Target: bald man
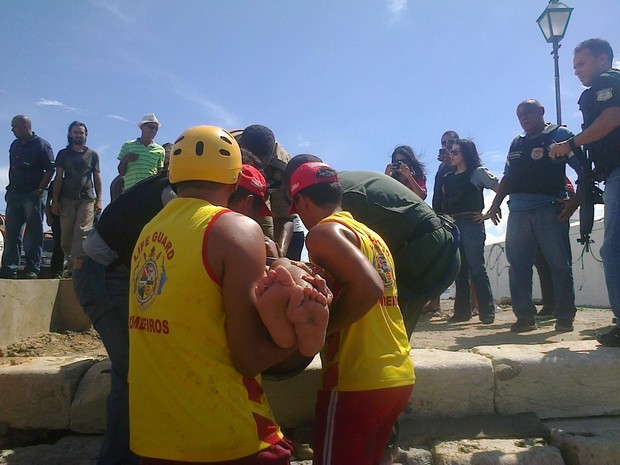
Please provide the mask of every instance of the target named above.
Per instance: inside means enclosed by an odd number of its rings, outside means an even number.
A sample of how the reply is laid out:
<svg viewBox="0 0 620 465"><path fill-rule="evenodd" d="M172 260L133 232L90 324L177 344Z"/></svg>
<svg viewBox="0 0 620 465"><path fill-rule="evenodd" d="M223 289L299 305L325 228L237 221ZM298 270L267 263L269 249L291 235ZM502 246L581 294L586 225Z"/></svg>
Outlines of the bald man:
<svg viewBox="0 0 620 465"><path fill-rule="evenodd" d="M54 171L54 155L50 144L34 133L30 119L24 115L16 115L11 122L12 131L16 138L11 144L9 152L9 182L6 195L6 221L5 244L0 271L0 278L9 279L16 279L18 266L20 259L20 242L22 242L26 261L23 278L35 279L39 276L43 239L43 215L45 208L46 190Z"/></svg>
<svg viewBox="0 0 620 465"><path fill-rule="evenodd" d="M544 122L544 107L536 99L527 99L518 104L516 114L524 133L516 137L511 144L502 179L492 205L487 213L496 225L501 218L500 206L506 195L510 195L506 240L506 253L509 264L509 283L513 309L517 320L511 327L511 331L519 333L536 330L536 308L531 298L532 282L532 268L535 262L536 252L539 247L550 267L553 282L556 324L554 329L559 332L573 332L573 321L575 316L574 289L572 270L568 220L577 207L576 199L567 200L565 167L566 161L553 161L549 155L549 148L555 143L569 139L573 134L564 127ZM575 171L580 172L580 163L574 155L567 160Z"/></svg>

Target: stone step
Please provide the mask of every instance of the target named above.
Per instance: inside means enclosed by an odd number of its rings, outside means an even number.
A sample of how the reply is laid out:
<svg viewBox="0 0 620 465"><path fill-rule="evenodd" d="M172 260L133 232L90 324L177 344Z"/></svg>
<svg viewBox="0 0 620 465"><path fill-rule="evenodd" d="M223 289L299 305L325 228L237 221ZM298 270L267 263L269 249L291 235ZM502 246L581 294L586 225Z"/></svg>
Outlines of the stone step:
<svg viewBox="0 0 620 465"><path fill-rule="evenodd" d="M620 372L617 368L618 349L598 346L594 341L572 341L558 344L488 346L457 352L422 349L411 350L416 370L416 385L403 417L460 417L495 414L508 415L532 411L541 419L620 415ZM94 363L92 359L69 357L43 357L16 360L11 364L0 365L0 422L12 428L31 429L69 429L84 433L102 432L105 424L105 401L109 387L109 361ZM298 375L283 381L265 381L265 388L275 415L282 426L290 428L312 423L315 397L320 377L320 362L317 356L308 368Z"/></svg>

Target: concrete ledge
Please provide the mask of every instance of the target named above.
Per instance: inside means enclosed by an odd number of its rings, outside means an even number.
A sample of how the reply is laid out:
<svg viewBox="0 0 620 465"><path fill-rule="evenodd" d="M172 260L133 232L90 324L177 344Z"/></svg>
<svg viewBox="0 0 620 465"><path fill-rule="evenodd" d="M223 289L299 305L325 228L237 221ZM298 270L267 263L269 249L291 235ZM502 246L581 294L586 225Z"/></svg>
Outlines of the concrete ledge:
<svg viewBox="0 0 620 465"><path fill-rule="evenodd" d="M16 280L0 279L0 344L7 345L41 332L83 331L91 328L91 323L79 304L74 293L71 280L63 279Z"/></svg>
<svg viewBox="0 0 620 465"><path fill-rule="evenodd" d="M620 372L617 368L618 349L597 347L592 340L567 343L524 346L475 347L474 352L453 352L430 349L412 350L412 356L416 369L416 385L403 419L441 417L468 417L493 414L508 415L534 411L539 418L585 417L620 414ZM19 365L0 365L0 424L19 429L71 429L78 432L95 433L105 429L105 403L109 388L109 360L95 364L91 359L70 357L45 357L19 360ZM265 389L278 422L284 427L293 428L313 422L315 400L320 378L321 361L317 358L300 374L284 381L264 381Z"/></svg>
<svg viewBox="0 0 620 465"><path fill-rule="evenodd" d="M488 439L442 442L434 446L431 451L434 465L489 465L493 464L510 465L566 465L559 450L555 447L546 445L543 440L534 438L527 439Z"/></svg>
<svg viewBox="0 0 620 465"><path fill-rule="evenodd" d="M607 418L594 418L551 421L545 423L551 430L551 436L549 442L560 449L567 465L615 465L619 464L620 436L620 417L611 417Z"/></svg>
<svg viewBox="0 0 620 465"><path fill-rule="evenodd" d="M419 416L437 416L456 417L480 414L489 414L494 412L494 386L493 367L491 362L488 358L467 352L453 352L430 349L411 350L416 373L416 381L410 401L407 413Z"/></svg>
<svg viewBox="0 0 620 465"><path fill-rule="evenodd" d="M107 397L110 390L111 382L110 376L111 364L110 360L106 359L91 366L82 378L78 386L72 401L70 411L70 428L73 432L92 434L100 434L105 432L107 415L106 406Z"/></svg>
<svg viewBox="0 0 620 465"><path fill-rule="evenodd" d="M33 281L25 280L14 280L0 279L0 341L7 345L37 333L49 331L53 312L49 312L54 306L58 290L59 280L37 280L33 287Z"/></svg>
<svg viewBox="0 0 620 465"><path fill-rule="evenodd" d="M52 315L52 320L50 323L50 331L60 332L69 330L74 331L87 331L92 325L90 319L85 313L80 305L73 289L73 284L71 279L61 279L59 282L58 290L54 304Z"/></svg>
<svg viewBox="0 0 620 465"><path fill-rule="evenodd" d="M43 357L27 359L18 365L0 365L0 422L17 429L47 429L51 430L66 429L70 428L70 410L75 391L86 370L94 363L92 359L81 357Z"/></svg>
<svg viewBox="0 0 620 465"><path fill-rule="evenodd" d="M294 427L301 424L312 423L314 418L314 406L316 399L316 393L319 387L321 368L321 363L320 358L318 354L303 372L289 379L277 381L271 380L264 380L263 385L273 412L280 426L285 427Z"/></svg>
<svg viewBox="0 0 620 465"><path fill-rule="evenodd" d="M620 414L620 371L618 367L618 349L601 347L594 341L572 341L563 343L540 345L506 345L490 347L480 347L473 349L475 353L486 356L492 361L495 374L495 407L497 413L506 414L533 411L542 419L549 418L564 418Z"/></svg>

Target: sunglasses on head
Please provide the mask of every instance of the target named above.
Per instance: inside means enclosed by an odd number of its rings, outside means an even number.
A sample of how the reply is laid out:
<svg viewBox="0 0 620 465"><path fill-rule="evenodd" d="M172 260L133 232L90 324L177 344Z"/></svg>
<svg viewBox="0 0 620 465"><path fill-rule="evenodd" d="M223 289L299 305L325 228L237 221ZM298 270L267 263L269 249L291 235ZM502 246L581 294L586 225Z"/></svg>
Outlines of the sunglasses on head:
<svg viewBox="0 0 620 465"><path fill-rule="evenodd" d="M459 139L449 139L441 141L441 144L442 146L455 144L458 140Z"/></svg>

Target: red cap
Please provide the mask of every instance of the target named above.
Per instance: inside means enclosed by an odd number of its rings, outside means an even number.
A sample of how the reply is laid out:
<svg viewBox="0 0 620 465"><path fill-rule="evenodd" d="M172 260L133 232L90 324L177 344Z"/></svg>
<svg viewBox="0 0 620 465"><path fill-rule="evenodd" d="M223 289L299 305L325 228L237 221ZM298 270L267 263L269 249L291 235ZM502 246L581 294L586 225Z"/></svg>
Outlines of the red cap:
<svg viewBox="0 0 620 465"><path fill-rule="evenodd" d="M290 180L290 184L291 198L294 199L295 195L307 187L318 184L326 183L339 182L338 177L330 166L326 164L318 162L311 162L300 165L292 174ZM289 214L297 213L294 201L292 201L289 211Z"/></svg>
<svg viewBox="0 0 620 465"><path fill-rule="evenodd" d="M253 166L247 164L243 164L238 186L246 189L262 199L262 205L259 212L260 216L274 216L266 204L267 189L265 179L261 172Z"/></svg>

